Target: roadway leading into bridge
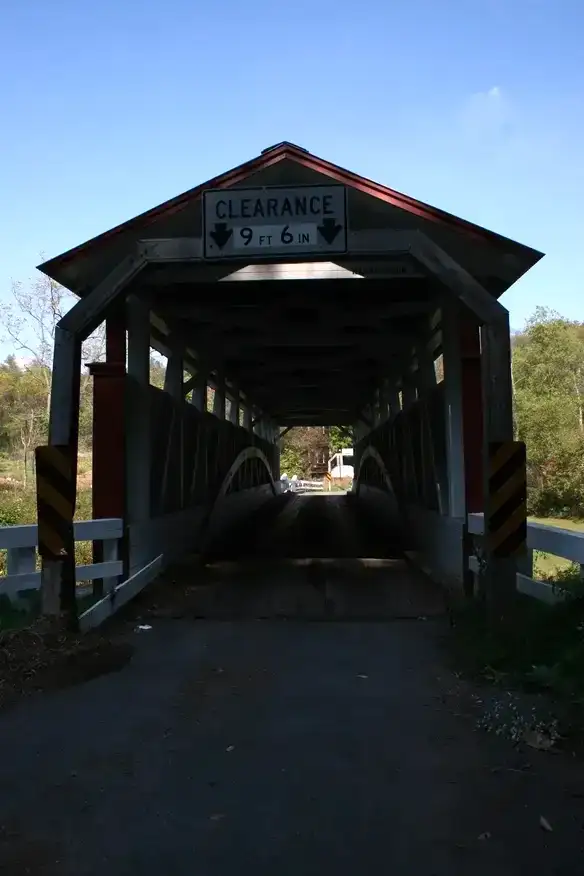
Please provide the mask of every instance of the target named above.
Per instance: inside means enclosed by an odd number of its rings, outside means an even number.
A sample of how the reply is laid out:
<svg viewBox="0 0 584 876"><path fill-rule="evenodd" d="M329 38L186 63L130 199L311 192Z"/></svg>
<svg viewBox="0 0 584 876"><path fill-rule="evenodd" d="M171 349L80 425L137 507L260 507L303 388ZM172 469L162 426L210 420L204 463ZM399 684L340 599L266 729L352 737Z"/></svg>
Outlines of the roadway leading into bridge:
<svg viewBox="0 0 584 876"><path fill-rule="evenodd" d="M247 520L228 556L216 557L204 570L192 560L178 565L110 624L109 640L133 647L133 658L117 671L65 689L42 693L0 714L1 789L0 800L0 872L9 876L162 876L224 876L239 873L261 876L352 876L363 873L395 873L404 876L502 876L574 874L582 869L584 811L582 766L571 758L515 749L509 742L477 731L475 691L449 670L440 644L448 626L435 587L413 573L402 558L398 538L379 541L375 528L345 496L279 497ZM552 834L541 829L542 814L553 826Z"/></svg>
<svg viewBox="0 0 584 876"><path fill-rule="evenodd" d="M241 558L250 556L277 557L367 557L394 558L403 556L399 534L384 529L368 516L364 516L362 507L352 495L343 493L331 494L296 494L287 492L273 498L227 531L223 532L213 545L212 552L217 557Z"/></svg>
<svg viewBox="0 0 584 876"><path fill-rule="evenodd" d="M201 572L198 558L187 559L165 576L173 581L172 587L188 592L185 610L188 615L205 618L280 618L314 620L370 620L437 615L444 613L444 602L439 588L411 566L405 559L399 532L385 529L375 519L365 516L358 500L353 495L298 495L286 493L274 498L230 527L218 532L205 554L206 568Z"/></svg>
<svg viewBox="0 0 584 876"><path fill-rule="evenodd" d="M194 622L186 620L151 620L152 630L135 632L133 624L116 635L135 644L133 660L120 671L67 690L37 696L0 715L2 778L0 801L0 871L7 876L194 876L224 876L239 873L261 876L307 876L394 873L404 876L512 876L580 873L582 857L582 767L575 761L539 752L519 752L503 740L476 732L465 689L446 667L436 639L443 629L441 620L376 623ZM541 814L554 826L551 835L540 828Z"/></svg>

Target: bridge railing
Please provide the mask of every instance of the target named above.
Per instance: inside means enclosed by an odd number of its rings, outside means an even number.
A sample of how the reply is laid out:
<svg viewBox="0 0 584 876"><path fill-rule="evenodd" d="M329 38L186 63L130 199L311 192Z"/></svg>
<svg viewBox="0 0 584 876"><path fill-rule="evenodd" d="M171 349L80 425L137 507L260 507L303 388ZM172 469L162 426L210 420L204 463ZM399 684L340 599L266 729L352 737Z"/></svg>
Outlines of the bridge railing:
<svg viewBox="0 0 584 876"><path fill-rule="evenodd" d="M569 597L569 591L557 585L534 578L534 551L541 551L567 560L580 566L580 576L584 581L584 533L577 532L550 525L535 523L528 523L527 532L527 553L520 563L520 570L517 575L517 590L521 593L550 604L562 601ZM484 514L468 514L468 530L470 534L479 537L484 535ZM469 558L469 569L478 577L480 565L478 556L474 555ZM481 539L478 538L479 547Z"/></svg>
<svg viewBox="0 0 584 876"><path fill-rule="evenodd" d="M17 603L21 592L41 589L41 580L37 553L38 541L38 529L35 523L30 525L0 526L0 551L6 551L6 575L0 575L0 596L5 595ZM102 542L103 561L98 563L82 564L76 566L76 578L78 582L91 582L97 579L104 579L104 590L108 591L116 586L119 578L123 573L123 565L119 557L119 542L123 534L123 520L116 518L101 519L75 522L74 527L75 542ZM78 587L78 593L80 597L87 594L88 588Z"/></svg>
<svg viewBox="0 0 584 876"><path fill-rule="evenodd" d="M79 626L82 631L99 625L131 599L158 575L163 566L164 555L160 554L124 581L118 583L123 573L123 562L119 559L120 541L123 535L123 520L115 518L75 522L74 527L75 542L97 541L103 544L103 562L76 565L76 580L84 584L77 589L78 599L91 594L91 588L84 583L103 578L105 595L82 613L79 618ZM37 554L38 530L36 525L0 526L0 552L5 551L7 575L0 575L0 596L6 595L17 607L26 608L26 592L39 590L41 586L41 576Z"/></svg>

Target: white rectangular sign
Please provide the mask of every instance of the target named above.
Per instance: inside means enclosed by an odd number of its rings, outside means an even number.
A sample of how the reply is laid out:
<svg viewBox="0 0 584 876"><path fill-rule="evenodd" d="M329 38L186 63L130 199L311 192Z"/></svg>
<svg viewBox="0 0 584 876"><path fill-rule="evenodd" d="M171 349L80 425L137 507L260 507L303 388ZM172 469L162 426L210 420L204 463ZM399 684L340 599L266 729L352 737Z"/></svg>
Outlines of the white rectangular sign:
<svg viewBox="0 0 584 876"><path fill-rule="evenodd" d="M203 197L204 225L204 257L210 259L259 257L335 253L347 251L346 189L340 185L330 186L268 187L257 189L237 189L207 190Z"/></svg>

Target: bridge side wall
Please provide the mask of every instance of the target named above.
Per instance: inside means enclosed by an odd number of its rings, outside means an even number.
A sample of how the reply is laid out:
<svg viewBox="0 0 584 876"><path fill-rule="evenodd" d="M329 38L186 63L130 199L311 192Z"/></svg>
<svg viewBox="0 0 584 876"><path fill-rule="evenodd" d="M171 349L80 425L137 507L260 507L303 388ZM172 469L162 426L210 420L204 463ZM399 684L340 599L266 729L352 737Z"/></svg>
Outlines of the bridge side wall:
<svg viewBox="0 0 584 876"><path fill-rule="evenodd" d="M144 419L143 428L148 430L151 463L148 488L149 507L143 509L138 519L127 518L128 561L130 574L163 553L165 565L185 554L198 552L209 522L211 513L224 480L238 454L249 447L257 447L266 456L273 472L277 462L279 448L250 431L174 398L168 393L151 386L146 387L147 399L142 396L144 391L138 382L128 376L126 391L129 411L145 410L145 401L148 414ZM247 503L247 508L255 506L273 494L268 474L263 465L253 465L244 463L245 478L235 479L230 493L217 504L225 510L214 513L214 526L220 526ZM239 492L247 498L233 499ZM131 455L132 445L130 441L126 452Z"/></svg>
<svg viewBox="0 0 584 876"><path fill-rule="evenodd" d="M408 406L364 436L355 448L356 469L368 446L374 447L382 460L391 485L389 490L382 472L371 456L363 461L355 491L365 504L381 516L386 526L398 526L403 536L404 548L410 559L437 581L450 589L462 590L464 581L464 519L456 517L450 513L446 431L446 409L444 381L426 389L417 399L410 401Z"/></svg>

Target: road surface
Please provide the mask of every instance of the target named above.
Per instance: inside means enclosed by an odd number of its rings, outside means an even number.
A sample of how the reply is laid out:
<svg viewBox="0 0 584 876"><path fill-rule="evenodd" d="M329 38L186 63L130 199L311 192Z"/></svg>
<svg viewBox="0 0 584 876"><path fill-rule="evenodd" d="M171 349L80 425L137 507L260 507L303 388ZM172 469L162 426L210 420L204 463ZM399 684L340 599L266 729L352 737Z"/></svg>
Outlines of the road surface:
<svg viewBox="0 0 584 876"><path fill-rule="evenodd" d="M575 876L584 870L584 784L581 764L562 755L516 750L504 741L475 730L468 689L446 667L440 641L448 629L443 616L418 615L384 620L199 620L185 610L180 620L149 616L147 599L138 609L150 629L138 630L139 617L113 628L111 636L134 644L134 657L119 670L68 689L38 694L1 713L0 873L12 876L28 873L55 876L225 876L240 872L264 876L380 873L404 876L520 876ZM254 573L274 583L284 567L275 556ZM553 831L540 826L543 815Z"/></svg>

